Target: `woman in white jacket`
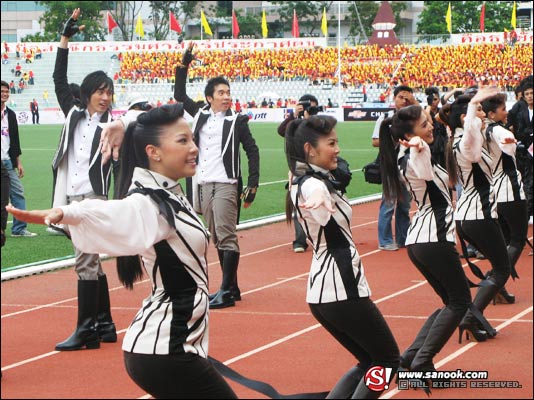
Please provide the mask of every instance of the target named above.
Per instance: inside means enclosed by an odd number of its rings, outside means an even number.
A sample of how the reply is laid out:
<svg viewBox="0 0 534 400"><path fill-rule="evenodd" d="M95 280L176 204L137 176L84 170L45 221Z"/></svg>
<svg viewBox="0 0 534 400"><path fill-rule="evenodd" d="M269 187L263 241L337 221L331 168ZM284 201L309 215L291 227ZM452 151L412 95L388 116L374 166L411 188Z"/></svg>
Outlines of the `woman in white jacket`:
<svg viewBox="0 0 534 400"><path fill-rule="evenodd" d="M448 124L454 134L453 148L458 167L463 188L463 193L457 203L455 216L457 231L460 237L472 244L487 257L492 266L491 276L482 281L473 302L481 313L505 284L510 275L510 262L502 232L497 219L497 203L495 197L493 174L494 161L488 147L488 142L483 130L483 122L485 114L482 109L481 102L499 93L498 89L481 89L473 96L460 96L451 106L451 111L448 118ZM469 331L477 339L485 334L490 338L495 336L497 332L493 329L480 330L480 324L469 310L460 324L460 338L464 330ZM515 138L511 137L503 137L500 143L503 148L515 146Z"/></svg>
<svg viewBox="0 0 534 400"><path fill-rule="evenodd" d="M456 247L456 240L452 202L450 188L457 174L454 161L447 157L447 169L434 159L429 146L434 142L433 127L431 121L419 104L401 108L394 116L383 121L380 128L380 147L383 188L386 199L395 197L404 184L417 205L417 210L411 221L406 242L408 255L413 263L439 296L444 306L434 311L424 323L413 342L402 354L400 364L401 368L418 371L435 371L433 357L442 349L456 329L471 303L471 297L468 285ZM398 157L393 143L400 143Z"/></svg>
<svg viewBox="0 0 534 400"><path fill-rule="evenodd" d="M352 209L347 199L340 191L340 182L335 181L330 172L336 169L339 150L337 135L335 130L336 120L329 116L312 116L307 119L298 119L291 122L286 131L286 155L290 171L290 187L286 203L286 217L289 223L295 210L313 251L306 298L313 316L360 362L343 376L329 394L328 398L352 398L363 399L378 398L385 387L376 391L369 389L363 376L374 367L380 369L379 374L387 370L391 372L389 376L383 375L384 384L388 384L398 368L399 354L397 343L380 311L370 299L371 292L365 276L363 264L353 241L351 231Z"/></svg>
<svg viewBox="0 0 534 400"><path fill-rule="evenodd" d="M32 223L59 223L68 225L74 244L85 251L120 256L117 261L119 279L128 289L143 275L142 266L152 282L152 289L127 331L122 345L127 372L138 385L156 398L236 398L235 393L208 360L208 277L206 257L208 245L208 233L184 195L178 179L195 175L198 149L193 140L192 132L183 116L185 111L180 103L160 107L140 115L136 124L129 125L121 151L121 166L118 201L87 200L48 210L26 211L8 208L12 214Z"/></svg>

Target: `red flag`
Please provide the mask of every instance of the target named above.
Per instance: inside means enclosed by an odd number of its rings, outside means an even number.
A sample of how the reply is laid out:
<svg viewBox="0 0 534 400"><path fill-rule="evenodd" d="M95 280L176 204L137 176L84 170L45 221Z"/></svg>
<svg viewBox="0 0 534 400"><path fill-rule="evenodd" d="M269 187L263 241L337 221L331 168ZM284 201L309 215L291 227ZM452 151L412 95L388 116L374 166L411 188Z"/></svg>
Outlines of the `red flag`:
<svg viewBox="0 0 534 400"><path fill-rule="evenodd" d="M485 1L482 5L482 7L480 17L480 31L483 32L484 32L485 28Z"/></svg>
<svg viewBox="0 0 534 400"><path fill-rule="evenodd" d="M108 33L111 33L114 28L118 26L118 25L115 21L111 15L109 11L108 10L107 15Z"/></svg>
<svg viewBox="0 0 534 400"><path fill-rule="evenodd" d="M240 31L238 24L238 23L234 10L232 10L232 28L233 38L236 39Z"/></svg>
<svg viewBox="0 0 534 400"><path fill-rule="evenodd" d="M299 37L299 29L298 22L296 14L296 12L294 9L293 22L292 29L292 33L293 37Z"/></svg>
<svg viewBox="0 0 534 400"><path fill-rule="evenodd" d="M170 30L171 30L181 34L182 30L177 20L172 12L172 11L169 12L170 26Z"/></svg>

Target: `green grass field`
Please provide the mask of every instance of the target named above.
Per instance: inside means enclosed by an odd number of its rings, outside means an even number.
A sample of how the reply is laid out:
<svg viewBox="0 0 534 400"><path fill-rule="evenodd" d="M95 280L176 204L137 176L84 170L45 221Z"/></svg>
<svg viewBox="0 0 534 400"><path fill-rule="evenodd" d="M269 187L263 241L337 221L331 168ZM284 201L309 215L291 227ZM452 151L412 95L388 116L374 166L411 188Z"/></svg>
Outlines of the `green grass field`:
<svg viewBox="0 0 534 400"><path fill-rule="evenodd" d="M284 213L285 201L285 186L288 170L283 149L283 140L276 132L277 123L259 123L250 125L260 151L260 187L255 201L251 207L241 211L241 222L268 216ZM22 162L25 169L25 176L22 180L24 187L28 209L45 209L51 207L52 179L51 161L58 142L61 129L60 125L20 125L20 131L22 151ZM8 222L6 245L2 248L1 259L2 269L73 255L73 249L69 240L64 237L52 235L46 232L46 227L39 225L29 225L29 230L39 234L35 238L10 238L10 222ZM347 194L349 198L354 198L380 192L381 186L366 184L359 169L376 157L377 149L372 147L370 138L375 122L338 123L337 128L341 150L341 156L347 160L353 172L353 178ZM242 156L242 170L246 180L247 170L246 156Z"/></svg>

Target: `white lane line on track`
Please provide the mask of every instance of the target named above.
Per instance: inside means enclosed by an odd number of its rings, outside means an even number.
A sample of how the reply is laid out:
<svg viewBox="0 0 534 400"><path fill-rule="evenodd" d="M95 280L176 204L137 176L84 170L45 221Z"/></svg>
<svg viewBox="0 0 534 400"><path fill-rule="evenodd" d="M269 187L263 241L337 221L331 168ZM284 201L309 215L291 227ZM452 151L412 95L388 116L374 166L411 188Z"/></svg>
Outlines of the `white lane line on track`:
<svg viewBox="0 0 534 400"><path fill-rule="evenodd" d="M260 352L271 348L277 345L285 342L321 327L320 323L311 326L267 344L223 362L223 364L228 365L249 357ZM381 298L374 301L375 305L382 302L401 295L426 284L428 281L421 281L421 282ZM2 371L17 367L61 352L54 351L9 365L2 368ZM532 305L530 307L513 317L508 319L496 328L498 330L507 326L527 313L532 311ZM268 285L241 294L252 293L253 292L272 287L291 280L298 279L309 274L306 273ZM379 249L360 255L361 258L380 252ZM397 388L380 398L387 398L386 395L393 393L391 396L399 392ZM252 253L248 253L243 256L261 253L267 250L261 250ZM271 247L270 249L278 248L284 245L289 245L291 242L284 244ZM464 347L470 346L465 351L474 346L477 342L468 344ZM29 309L32 310L47 307L47 305L45 305ZM376 221L358 225L356 227L367 225ZM123 289L121 286L109 290L114 290ZM18 313L6 314L6 316L15 315ZM119 333L124 333L126 329L116 332ZM213 262L208 265L218 264L218 262ZM481 260L473 260L474 264ZM65 302L65 301L53 303L57 304ZM443 365L438 363L436 367ZM464 269L467 263L463 264Z"/></svg>
<svg viewBox="0 0 534 400"><path fill-rule="evenodd" d="M78 299L76 297L71 298L52 303L46 304L15 312L2 315L1 318L2 319L49 307L51 307ZM293 243L291 242L276 245L271 247L241 255L241 258L247 257L283 247L291 245ZM278 282L271 285L267 285L261 288L255 289L242 293L242 295L248 294L280 284L292 279L297 279L308 274L305 274L301 275ZM378 222L375 220L350 227L352 229L372 224ZM124 289L123 285L108 289L110 291L114 291ZM146 279L135 283L136 286L144 283L150 282L150 279ZM208 266L218 265L219 261L208 263ZM363 257L377 252L381 250L376 250L361 256Z"/></svg>
<svg viewBox="0 0 534 400"><path fill-rule="evenodd" d="M459 349L441 360L435 364L435 368L439 368L444 365L453 360L477 345L479 342L469 342L464 346ZM521 312L512 317L501 324L495 328L498 331L513 323L518 321L521 317L533 311L532 305ZM400 392L405 392L401 391L396 387L379 398L382 399L388 399L393 397Z"/></svg>

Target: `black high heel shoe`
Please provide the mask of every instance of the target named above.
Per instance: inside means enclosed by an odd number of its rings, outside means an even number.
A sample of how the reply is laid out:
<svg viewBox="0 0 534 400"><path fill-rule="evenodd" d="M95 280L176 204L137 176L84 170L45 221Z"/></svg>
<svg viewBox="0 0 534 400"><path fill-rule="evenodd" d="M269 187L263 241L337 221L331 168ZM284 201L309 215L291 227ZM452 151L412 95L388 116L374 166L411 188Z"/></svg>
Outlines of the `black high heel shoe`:
<svg viewBox="0 0 534 400"><path fill-rule="evenodd" d="M476 324L463 324L459 326L459 342L461 345L462 341L463 332L466 331L466 339L471 341L482 342L487 340L489 335L485 330L480 330Z"/></svg>
<svg viewBox="0 0 534 400"><path fill-rule="evenodd" d="M503 286L497 294L493 299L493 303L494 305L498 303L501 304L514 304L515 302L515 295L512 294L508 292L504 286Z"/></svg>

